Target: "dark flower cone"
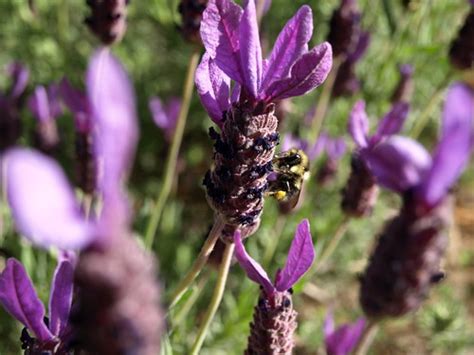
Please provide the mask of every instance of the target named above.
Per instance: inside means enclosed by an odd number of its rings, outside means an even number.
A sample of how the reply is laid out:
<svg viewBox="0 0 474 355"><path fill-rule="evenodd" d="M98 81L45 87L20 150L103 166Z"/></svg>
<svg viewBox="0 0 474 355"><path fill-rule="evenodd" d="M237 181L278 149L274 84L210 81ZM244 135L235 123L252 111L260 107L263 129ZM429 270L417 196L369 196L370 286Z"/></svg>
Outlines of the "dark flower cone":
<svg viewBox="0 0 474 355"><path fill-rule="evenodd" d="M335 57L348 53L355 47L360 31L360 23L361 15L357 8L356 1L354 0L342 0L339 8L334 11L329 24L330 28L327 40L332 45L333 55Z"/></svg>
<svg viewBox="0 0 474 355"><path fill-rule="evenodd" d="M291 293L287 291L283 292L276 292L273 299L269 299L262 290L258 302L254 309L253 319L250 325L250 335L248 339L248 346L244 354L247 355L263 355L292 354L292 350L294 346L294 341L293 336L297 326L296 318L297 314L293 307Z"/></svg>
<svg viewBox="0 0 474 355"><path fill-rule="evenodd" d="M7 103L0 102L0 111L1 109L0 118L0 152L14 145L15 145L21 134L21 122L19 113L17 108Z"/></svg>
<svg viewBox="0 0 474 355"><path fill-rule="evenodd" d="M339 97L349 97L355 94L360 91L360 83L355 73L354 63L347 60L342 63L337 72L337 73L331 95L336 98Z"/></svg>
<svg viewBox="0 0 474 355"><path fill-rule="evenodd" d="M108 45L112 44L121 40L125 34L127 25L126 20L127 6L130 0L86 0L87 4L91 10L91 15L85 19L85 22L93 33L94 33L103 44Z"/></svg>
<svg viewBox="0 0 474 355"><path fill-rule="evenodd" d="M463 70L467 70L474 69L474 7L472 7L470 12L466 18L464 24L461 28L456 39L453 42L450 49L449 55L452 65L458 69Z"/></svg>
<svg viewBox="0 0 474 355"><path fill-rule="evenodd" d="M371 318L394 317L402 316L419 308L421 304L427 296L432 285L440 281L444 275L440 270L440 263L447 245L447 237L444 231L450 218L450 203L446 202L436 209L419 216L405 207L400 214L388 223L380 238L371 258L368 266L361 280L360 303L366 315Z"/></svg>
<svg viewBox="0 0 474 355"><path fill-rule="evenodd" d="M376 184L375 179L368 169L365 163L354 153L351 160L351 172L347 183L342 192L342 198L341 209L348 215L354 217L362 217L370 215L377 199L379 190Z"/></svg>
<svg viewBox="0 0 474 355"><path fill-rule="evenodd" d="M96 185L96 168L93 151L92 138L92 134L77 132L76 135L75 147L76 157L76 184L85 194L91 194L95 191Z"/></svg>
<svg viewBox="0 0 474 355"><path fill-rule="evenodd" d="M237 105L227 112L221 135L211 128L210 133L211 138L215 140L214 149L214 163L212 168L207 172L203 182L207 191L207 200L216 213L226 222L222 235L224 239L231 241L235 230L240 229L243 239L255 231L259 224L264 202L264 194L268 187L267 178L272 169L272 160L279 137L277 131L277 119L274 113L274 106L270 105L263 113L253 116L251 111Z"/></svg>
<svg viewBox="0 0 474 355"><path fill-rule="evenodd" d="M403 102L410 103L413 95L414 88L414 84L412 75L402 74L398 83L395 89L391 98L392 103Z"/></svg>
<svg viewBox="0 0 474 355"><path fill-rule="evenodd" d="M208 0L182 0L179 5L178 10L182 16L182 20L181 31L185 39L190 42L197 44L201 44L200 32L200 26L202 18L202 15L207 6Z"/></svg>
<svg viewBox="0 0 474 355"><path fill-rule="evenodd" d="M133 238L126 236L119 236L107 245L104 249L92 248L83 252L80 256L75 273L75 282L78 288L77 299L72 317L77 346L92 354L122 354L155 355L160 353L160 338L164 327L163 320L163 315L160 305L160 289L155 275L156 265L152 256L141 249Z"/></svg>

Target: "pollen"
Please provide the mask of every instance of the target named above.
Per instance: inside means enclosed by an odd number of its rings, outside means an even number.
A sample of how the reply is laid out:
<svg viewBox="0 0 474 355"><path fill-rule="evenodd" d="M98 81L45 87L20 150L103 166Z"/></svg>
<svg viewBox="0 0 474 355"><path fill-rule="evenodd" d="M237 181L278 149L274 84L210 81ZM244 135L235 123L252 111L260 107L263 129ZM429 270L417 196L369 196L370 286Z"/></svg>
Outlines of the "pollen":
<svg viewBox="0 0 474 355"><path fill-rule="evenodd" d="M286 191L280 190L276 192L274 196L275 196L275 198L279 201L283 200L286 196L287 195Z"/></svg>

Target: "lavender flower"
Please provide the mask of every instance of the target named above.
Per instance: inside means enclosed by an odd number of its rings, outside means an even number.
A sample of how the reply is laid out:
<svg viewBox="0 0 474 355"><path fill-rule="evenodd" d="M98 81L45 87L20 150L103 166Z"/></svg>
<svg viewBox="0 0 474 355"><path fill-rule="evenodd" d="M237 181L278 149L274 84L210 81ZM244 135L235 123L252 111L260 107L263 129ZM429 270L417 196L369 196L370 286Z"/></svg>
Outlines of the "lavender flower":
<svg viewBox="0 0 474 355"><path fill-rule="evenodd" d="M86 95L72 86L65 77L60 84L60 93L65 104L74 115L75 129L75 152L76 156L75 180L77 186L86 194L92 194L96 188L96 163L94 155L91 110L89 101Z"/></svg>
<svg viewBox="0 0 474 355"><path fill-rule="evenodd" d="M179 4L178 9L182 17L182 24L180 29L183 35L186 40L192 43L198 44L202 44L199 31L202 18L203 11L204 11L209 0L181 0Z"/></svg>
<svg viewBox="0 0 474 355"><path fill-rule="evenodd" d="M353 351L359 340L363 332L366 323L363 318L359 318L356 322L349 324L344 324L336 329L334 322L333 315L330 311L326 317L323 328L326 351L328 355L348 355Z"/></svg>
<svg viewBox="0 0 474 355"><path fill-rule="evenodd" d="M449 190L460 175L468 161L474 142L472 124L474 117L474 95L471 89L460 83L451 86L447 95L443 116L440 140L432 156L417 142L405 137L393 136L371 150L367 156L367 160L374 174L381 185L401 194L404 200L400 213L388 223L379 240L361 282L360 302L366 314L371 317L400 316L418 308L428 293L430 287L441 279L440 262L448 242L444 232L450 220L451 208Z"/></svg>
<svg viewBox="0 0 474 355"><path fill-rule="evenodd" d="M99 49L90 62L87 78L88 98L94 130L94 154L99 159L101 168L97 186L103 202L102 210L99 218L90 222L84 218L74 198L74 194L63 173L54 161L38 153L24 149L13 149L6 153L7 191L12 212L19 230L36 244L44 247L55 246L66 249L82 249L74 276L76 283L80 285L73 317L73 333L79 346L92 353L120 353L155 354L159 352L160 335L163 323L159 300L159 291L154 272L155 266L154 259L140 248L131 237L129 205L124 190L123 183L130 169L138 137L134 92L125 70L107 49ZM44 208L44 201L48 201L48 208Z"/></svg>
<svg viewBox="0 0 474 355"><path fill-rule="evenodd" d="M414 87L413 78L413 74L414 68L409 64L404 64L399 66L400 79L395 89L391 99L392 103L400 102L404 102L409 103L413 94Z"/></svg>
<svg viewBox="0 0 474 355"><path fill-rule="evenodd" d="M196 73L196 84L200 98L211 119L222 129L221 135L212 129L210 133L215 142L214 168L207 173L204 180L209 204L226 223L223 236L231 241L235 230L240 229L244 238L254 232L258 227L263 206L263 195L268 187L267 179L278 138L277 119L274 114L274 101L304 94L318 86L325 80L332 64L331 45L324 43L308 51L308 45L312 32L312 14L309 6L303 6L282 30L268 59L263 60L258 31L256 12L254 0L245 1L243 10L231 0L210 0L204 13L201 28L201 35L206 51ZM236 81L231 94L231 79Z"/></svg>
<svg viewBox="0 0 474 355"><path fill-rule="evenodd" d="M360 90L360 82L356 75L355 70L357 64L366 52L370 43L370 34L367 32L360 32L358 36L358 40L356 45L353 49L346 53L344 60L338 69L334 84L332 91L332 97L352 96Z"/></svg>
<svg viewBox="0 0 474 355"><path fill-rule="evenodd" d="M360 32L360 24L361 14L357 7L357 0L341 0L340 6L334 11L330 21L330 30L328 36L328 41L333 47L334 55L335 57L347 55L347 53L352 52L357 45Z"/></svg>
<svg viewBox="0 0 474 355"><path fill-rule="evenodd" d="M250 279L261 285L261 291L258 303L254 311L254 315L247 347L245 354L256 354L260 355L277 354L291 354L294 346L293 334L297 326L296 319L296 312L293 308L291 287L295 284L312 265L315 255L308 220L303 220L298 226L288 254L287 260L284 268L277 271L274 284L270 279L267 274L259 264L247 254L241 240L240 231L236 232L234 236L236 258Z"/></svg>
<svg viewBox="0 0 474 355"><path fill-rule="evenodd" d="M11 77L11 82L9 90L5 93L0 93L0 152L15 144L20 135L21 129L21 122L19 112L21 104L21 98L27 86L29 75L29 71L19 63L11 63L6 69L7 74Z"/></svg>
<svg viewBox="0 0 474 355"><path fill-rule="evenodd" d="M165 137L167 141L171 141L176 127L177 121L181 106L181 99L177 97L173 97L164 105L161 100L157 97L152 97L149 102L149 108L152 114L154 122L158 127L162 129Z"/></svg>
<svg viewBox="0 0 474 355"><path fill-rule="evenodd" d="M396 103L392 108L379 123L376 131L373 136L368 136L369 123L367 115L365 111L365 103L359 100L355 105L350 115L348 125L348 129L355 143L357 148L352 157L351 166L352 170L345 188L342 191L343 196L341 207L346 214L355 217L362 217L370 214L376 201L378 194L378 188L370 167L367 163L367 154L377 147L378 145L392 135L400 131L408 113L408 105L405 103Z"/></svg>
<svg viewBox="0 0 474 355"><path fill-rule="evenodd" d="M98 38L103 44L108 45L118 42L122 39L126 31L127 22L126 24L127 6L130 0L87 0L86 2L91 10L91 15L85 19L85 22L89 28Z"/></svg>
<svg viewBox="0 0 474 355"><path fill-rule="evenodd" d="M37 86L34 92L28 102L29 108L37 120L35 137L38 148L45 153L51 153L58 147L59 139L56 122L56 118L62 114L62 109L59 97L59 86L56 84L52 84L46 88L43 86Z"/></svg>
<svg viewBox="0 0 474 355"><path fill-rule="evenodd" d="M13 258L7 260L6 267L0 275L0 302L5 310L25 326L21 336L22 346L26 354L42 354L51 352L60 355L70 354L69 343L71 339L71 330L68 322L73 292L73 276L74 268L72 260L66 257L61 257L56 268L51 288L49 303L49 317L45 319L45 309L37 295L33 285L22 264Z"/></svg>

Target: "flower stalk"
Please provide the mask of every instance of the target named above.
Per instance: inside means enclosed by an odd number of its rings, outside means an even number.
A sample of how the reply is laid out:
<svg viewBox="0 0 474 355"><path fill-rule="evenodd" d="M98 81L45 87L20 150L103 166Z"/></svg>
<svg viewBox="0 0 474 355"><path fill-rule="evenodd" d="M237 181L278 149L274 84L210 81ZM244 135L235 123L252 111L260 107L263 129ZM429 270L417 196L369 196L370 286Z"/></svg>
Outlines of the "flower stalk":
<svg viewBox="0 0 474 355"><path fill-rule="evenodd" d="M215 244L219 238L221 234L223 228L225 224L220 218L217 218L212 229L211 230L208 237L205 242L199 254L195 260L191 268L180 282L171 297L169 305L169 309L172 309L179 301L191 284L199 274L204 266L205 266L210 255L213 249Z"/></svg>
<svg viewBox="0 0 474 355"><path fill-rule="evenodd" d="M378 323L374 320L369 320L366 325L363 332L359 342L358 343L354 351L354 355L363 355L367 354L368 351L373 342L378 330Z"/></svg>
<svg viewBox="0 0 474 355"><path fill-rule="evenodd" d="M202 323L198 331L198 334L192 347L190 355L198 355L206 336L209 329L210 324L214 317L221 302L223 295L234 250L234 243L231 244L227 244L224 253L221 265L219 269L218 277L217 281L212 298Z"/></svg>
<svg viewBox="0 0 474 355"><path fill-rule="evenodd" d="M183 96L182 103L172 141L171 147L168 153L162 185L162 187L158 196L147 226L145 237L145 243L148 249L152 249L157 229L160 222L164 207L171 191L174 181L179 152L185 128L194 86L194 74L199 61L199 51L196 49L192 54L189 61L187 74L183 91Z"/></svg>

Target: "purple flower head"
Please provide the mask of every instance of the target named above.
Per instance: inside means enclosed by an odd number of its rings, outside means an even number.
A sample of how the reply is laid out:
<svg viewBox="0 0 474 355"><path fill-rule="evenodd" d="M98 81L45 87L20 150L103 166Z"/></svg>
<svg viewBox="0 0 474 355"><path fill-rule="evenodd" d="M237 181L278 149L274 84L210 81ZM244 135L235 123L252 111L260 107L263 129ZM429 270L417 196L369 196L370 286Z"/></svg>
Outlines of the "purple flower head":
<svg viewBox="0 0 474 355"><path fill-rule="evenodd" d="M249 278L262 286L267 296L270 298L277 292L283 292L291 288L303 275L311 266L315 258L314 248L310 232L308 220L304 219L298 226L293 240L289 250L287 260L283 269L277 271L274 283L272 282L267 274L260 264L248 255L243 245L239 230L234 235L234 240L236 248L236 257L239 263L246 273Z"/></svg>
<svg viewBox="0 0 474 355"><path fill-rule="evenodd" d="M332 66L332 50L330 44L325 42L308 51L308 45L313 29L311 8L303 6L292 19L290 19L278 36L272 51L267 59L263 59L258 30L255 0L244 1L244 9L230 0L210 0L204 13L201 25L201 35L206 51L202 61L196 73L196 83L201 100L212 120L220 125L223 118L223 112L229 108L231 101L236 102L236 95L240 90L240 103L246 102L250 107L256 107L258 103L267 104L290 97L302 95L318 86L325 80ZM230 79L235 81L232 98L230 94Z"/></svg>
<svg viewBox="0 0 474 355"><path fill-rule="evenodd" d="M56 162L37 152L26 149L18 148L7 151L4 158L7 184L6 188L12 213L19 231L36 244L46 248L53 246L64 249L74 249L83 248L103 235L113 236L118 229L122 230L129 222L128 202L125 195L123 184L131 164L136 143L137 133L134 97L131 84L123 68L107 49L99 49L93 57L89 66L88 77L88 94L91 105L96 155L101 164L99 176L99 192L102 196L103 204L100 218L93 222L86 221L80 210L72 189L65 175Z"/></svg>
<svg viewBox="0 0 474 355"><path fill-rule="evenodd" d="M62 110L61 103L59 97L59 93L60 89L58 84L52 84L46 88L47 87L42 86L36 86L34 93L30 97L28 103L29 108L33 114L40 122L44 123L53 120L62 114Z"/></svg>
<svg viewBox="0 0 474 355"><path fill-rule="evenodd" d="M158 127L162 129L166 139L169 141L171 140L175 130L177 121L181 106L181 99L176 97L171 98L166 104L163 104L159 97L152 97L149 102L149 108L152 114L154 122Z"/></svg>
<svg viewBox="0 0 474 355"><path fill-rule="evenodd" d="M87 96L82 92L72 86L67 78L63 78L59 85L59 89L62 99L69 110L73 113L75 122L75 127L78 132L86 134L90 132L92 128L92 124L90 114L90 107Z"/></svg>
<svg viewBox="0 0 474 355"><path fill-rule="evenodd" d="M444 108L440 139L436 148L431 156L419 143L408 138L397 136L392 137L381 143L368 152L366 157L373 173L381 185L400 193L404 193L410 190L414 192L415 200L422 205L428 208L433 208L440 202L460 175L468 161L473 145L474 94L470 88L464 84L456 83L451 86L448 92Z"/></svg>
<svg viewBox="0 0 474 355"><path fill-rule="evenodd" d="M348 127L349 132L353 139L358 149L362 151L373 148L385 138L399 132L400 131L407 116L409 107L407 103L397 103L393 105L391 109L382 119L379 123L376 132L371 136L368 135L369 127L369 121L365 109L365 102L361 100L354 105L349 118Z"/></svg>
<svg viewBox="0 0 474 355"><path fill-rule="evenodd" d="M412 65L410 64L403 64L399 65L399 71L401 76L404 77L410 77L413 75L414 69Z"/></svg>
<svg viewBox="0 0 474 355"><path fill-rule="evenodd" d="M6 267L0 275L0 302L6 311L23 324L35 339L31 338L29 334L22 335L22 342L30 349L38 352L56 349L67 346L69 333L68 322L73 292L73 274L74 268L73 263L70 259L62 257L59 261L54 274L50 292L48 321L45 323L45 310L22 264L15 259L11 258L7 260Z"/></svg>
<svg viewBox="0 0 474 355"><path fill-rule="evenodd" d="M328 355L349 355L353 350L357 344L363 332L366 322L362 317L353 323L343 325L336 329L334 322L333 315L330 311L326 317L323 328L326 351Z"/></svg>

